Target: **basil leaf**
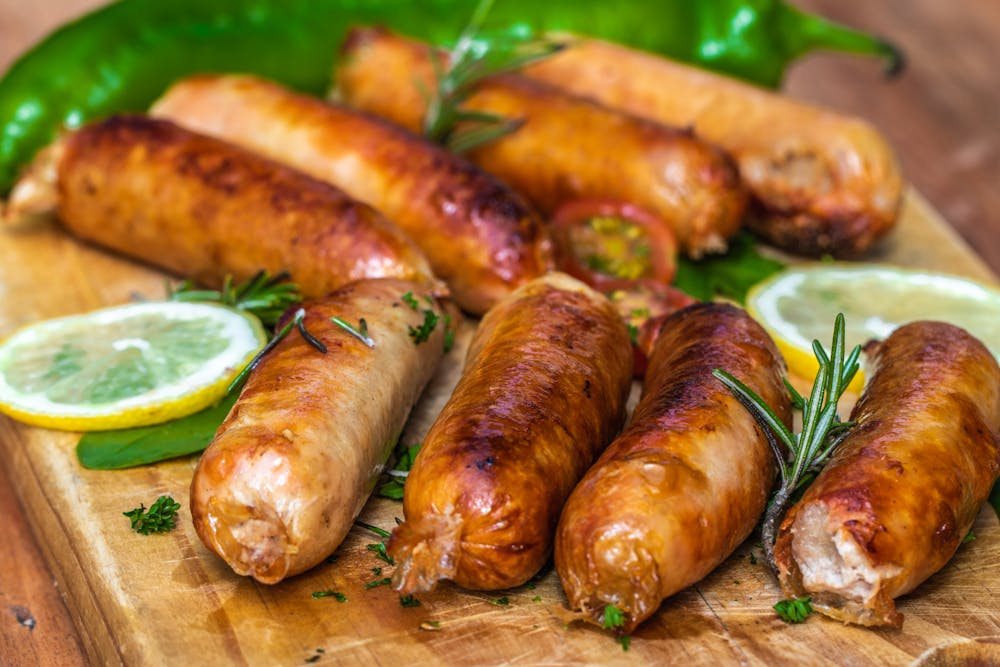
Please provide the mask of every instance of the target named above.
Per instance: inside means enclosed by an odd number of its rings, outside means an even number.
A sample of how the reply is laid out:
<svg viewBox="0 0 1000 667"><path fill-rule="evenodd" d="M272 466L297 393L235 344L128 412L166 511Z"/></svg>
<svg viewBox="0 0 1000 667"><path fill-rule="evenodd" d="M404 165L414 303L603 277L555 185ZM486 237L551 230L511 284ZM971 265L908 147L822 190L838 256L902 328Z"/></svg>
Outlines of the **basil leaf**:
<svg viewBox="0 0 1000 667"><path fill-rule="evenodd" d="M200 452L206 448L240 394L239 390L233 390L216 405L185 417L156 425L120 430L89 432L82 436L77 446L77 455L80 462L85 468L103 470L120 469L148 464Z"/></svg>
<svg viewBox="0 0 1000 667"><path fill-rule="evenodd" d="M762 256L757 250L755 237L748 232L742 231L729 241L729 250L723 255L710 256L699 260L693 260L680 256L678 262L674 285L691 296L703 301L711 300L717 295L726 296L744 305L747 293L752 286L784 268L784 264L776 260Z"/></svg>

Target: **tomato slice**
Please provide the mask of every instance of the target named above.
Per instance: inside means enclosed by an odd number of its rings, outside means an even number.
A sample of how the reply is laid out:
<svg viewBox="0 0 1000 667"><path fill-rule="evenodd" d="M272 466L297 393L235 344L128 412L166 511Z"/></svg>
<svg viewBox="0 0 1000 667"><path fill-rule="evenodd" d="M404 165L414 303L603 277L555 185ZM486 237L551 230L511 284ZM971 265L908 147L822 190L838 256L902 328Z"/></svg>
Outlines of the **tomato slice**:
<svg viewBox="0 0 1000 667"><path fill-rule="evenodd" d="M660 330L660 325L664 319L679 310L698 301L680 290L654 281L635 281L628 287L611 291L608 296L625 321L632 338L634 357L634 375L639 378L644 375L648 360Z"/></svg>
<svg viewBox="0 0 1000 667"><path fill-rule="evenodd" d="M604 292L620 289L629 289L638 281L650 281L669 286L675 274L677 247L675 236L666 222L654 214L631 203L604 199L580 199L569 201L558 208L553 217L553 234L557 248L557 262L561 270Z"/></svg>

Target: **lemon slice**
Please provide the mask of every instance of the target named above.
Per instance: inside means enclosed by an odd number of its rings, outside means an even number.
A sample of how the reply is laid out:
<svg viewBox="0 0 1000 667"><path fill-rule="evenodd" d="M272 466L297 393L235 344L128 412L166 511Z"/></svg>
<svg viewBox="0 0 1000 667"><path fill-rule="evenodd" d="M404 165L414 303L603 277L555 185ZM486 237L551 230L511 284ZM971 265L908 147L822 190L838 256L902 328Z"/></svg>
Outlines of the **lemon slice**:
<svg viewBox="0 0 1000 667"><path fill-rule="evenodd" d="M234 376L266 342L266 336L257 318L221 305L200 303L160 302L123 305L80 315L42 321L19 330L0 345L0 411L28 424L70 430L102 430L148 425L191 414L220 400Z"/></svg>
<svg viewBox="0 0 1000 667"><path fill-rule="evenodd" d="M814 338L829 348L836 313L843 312L846 322L846 350L873 339L884 339L898 326L916 320L939 320L962 327L981 340L1000 359L1000 290L960 277L881 265L833 264L790 268L756 285L747 295L747 309L769 332L784 355L792 373L806 379L812 379L819 368L811 348ZM850 389L859 391L863 383L860 372Z"/></svg>

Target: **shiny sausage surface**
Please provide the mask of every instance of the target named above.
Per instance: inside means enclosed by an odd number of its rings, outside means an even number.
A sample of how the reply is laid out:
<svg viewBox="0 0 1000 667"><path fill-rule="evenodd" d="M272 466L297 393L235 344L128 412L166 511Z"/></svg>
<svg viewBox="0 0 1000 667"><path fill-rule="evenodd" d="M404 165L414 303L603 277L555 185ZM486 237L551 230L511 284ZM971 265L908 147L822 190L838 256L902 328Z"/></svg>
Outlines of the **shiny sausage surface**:
<svg viewBox="0 0 1000 667"><path fill-rule="evenodd" d="M398 564L393 583L404 594L433 588L439 580L449 579L468 589L499 590L524 583L543 566L551 551L553 533L564 499L602 448L615 436L624 419L632 367L632 352L626 328L608 299L562 273L553 273L529 283L493 308L483 319L469 349L466 368L452 396L427 435L404 487L404 522L394 530L388 549Z"/></svg>
<svg viewBox="0 0 1000 667"><path fill-rule="evenodd" d="M463 104L462 108L524 121L516 131L471 151L470 158L523 193L548 216L566 201L581 198L601 198L629 202L659 215L671 225L683 249L694 256L725 249L727 239L737 230L747 200L732 162L720 151L693 137L690 133L633 116L516 75L505 75L482 82ZM338 92L349 105L386 117L416 131L420 129L427 106L421 89L434 90L434 78L429 48L378 29L358 29L348 35L343 62L337 71Z"/></svg>
<svg viewBox="0 0 1000 667"><path fill-rule="evenodd" d="M901 205L903 185L899 164L886 140L864 120L838 114L745 83L622 46L591 39L579 39L565 50L526 69L525 75L627 111L675 126L692 128L696 135L725 149L738 162L741 178L750 191L754 202L748 220L751 227L778 246L798 254L852 256L862 254L894 227Z"/></svg>
<svg viewBox="0 0 1000 667"><path fill-rule="evenodd" d="M902 617L892 600L910 591L947 563L966 536L1000 472L1000 448L996 437L1000 426L1000 368L992 354L978 340L960 328L939 322L916 322L898 329L883 342L868 345L875 370L850 417L857 424L800 501L789 510L781 524L775 548L781 586L787 596L811 595L813 608L838 620L865 625L902 625Z"/></svg>
<svg viewBox="0 0 1000 667"><path fill-rule="evenodd" d="M332 186L224 142L190 132L165 121L126 115L89 125L67 136L58 165L58 214L70 232L83 239L209 285L220 285L228 273L238 282L249 278L263 268L274 274L286 269L306 297L318 297L352 280L368 277L394 277L423 280L431 278L431 268L413 241L369 206L358 202Z"/></svg>
<svg viewBox="0 0 1000 667"><path fill-rule="evenodd" d="M407 328L420 326L425 315L407 305L401 297L409 292L422 303L427 295L416 283L394 279L353 282L324 299L303 304L306 329L328 348L324 355L293 329L261 362L249 377L241 395L201 459L192 481L190 503L194 525L204 544L221 556L236 572L270 584L303 571L322 561L339 545L373 489L412 408L443 355L444 326L439 322L427 341L416 345ZM363 317L374 346L370 348L330 320L334 315L357 327Z"/></svg>
<svg viewBox="0 0 1000 667"><path fill-rule="evenodd" d="M652 352L641 398L625 431L605 451L569 497L556 532L555 563L571 609L579 611L584 619L601 624L606 605L614 605L624 613L623 633L628 633L657 610L662 600L696 582L713 570L750 534L763 511L776 473L775 461L764 432L726 387L711 374L716 367L727 371L756 391L788 425L792 410L783 383L784 363L767 333L741 309L725 304L703 303L682 310L666 319Z"/></svg>
<svg viewBox="0 0 1000 667"><path fill-rule="evenodd" d="M175 84L154 106L150 113L169 119L191 129L240 144L331 183L356 198L371 205L406 231L423 250L437 275L448 284L456 301L466 310L479 315L518 286L552 268L552 244L539 217L518 194L467 161L399 127L377 118L288 90L276 84L246 76L200 76Z"/></svg>

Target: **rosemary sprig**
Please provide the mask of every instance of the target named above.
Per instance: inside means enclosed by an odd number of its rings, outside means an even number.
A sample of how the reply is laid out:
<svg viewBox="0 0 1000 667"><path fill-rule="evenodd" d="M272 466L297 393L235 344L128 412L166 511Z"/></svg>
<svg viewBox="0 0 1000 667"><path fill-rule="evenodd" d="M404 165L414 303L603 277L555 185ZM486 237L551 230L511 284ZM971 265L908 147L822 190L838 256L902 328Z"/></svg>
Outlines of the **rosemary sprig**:
<svg viewBox="0 0 1000 667"><path fill-rule="evenodd" d="M271 339L240 372L227 388L227 394L240 387L265 354L271 351L293 328L297 328L305 340L320 352L325 354L327 350L326 346L309 332L304 325L305 309L299 308L294 315Z"/></svg>
<svg viewBox="0 0 1000 667"><path fill-rule="evenodd" d="M520 119L509 119L488 112L464 110L460 107L472 93L477 83L490 76L515 70L554 54L565 45L546 38L540 38L526 25L515 25L505 30L487 33L482 32L482 27L493 4L493 0L481 0L468 24L447 57L447 69L443 68L437 57L432 59L437 87L433 92L423 91L427 101L427 110L424 122L424 134L432 140L460 153L497 139L517 129L524 122Z"/></svg>
<svg viewBox="0 0 1000 667"><path fill-rule="evenodd" d="M370 348L375 348L375 341L368 335L368 326L366 320L363 318L360 319L358 329L339 317L333 315L330 320Z"/></svg>
<svg viewBox="0 0 1000 667"><path fill-rule="evenodd" d="M221 290L213 290L197 289L191 280L184 280L175 287L167 286L168 300L177 301L196 302L207 301L216 302L249 312L258 317L265 326L274 326L280 317L288 308L301 300L297 285L288 281L289 276L285 271L271 277L266 271L261 270L246 282L241 285L235 285L231 276L227 275Z"/></svg>
<svg viewBox="0 0 1000 667"><path fill-rule="evenodd" d="M760 396L730 374L717 368L712 374L727 386L761 426L778 461L781 483L766 512L762 528L764 553L769 566L777 572L773 551L778 523L795 494L811 481L846 435L853 422L841 421L837 412L838 401L859 369L860 346L856 346L849 355L845 355L845 321L842 314L838 314L835 322L831 353L827 353L818 341L813 341L813 351L820 366L809 397L803 397L786 381L794 406L802 410L802 431L795 435L788 429Z"/></svg>

